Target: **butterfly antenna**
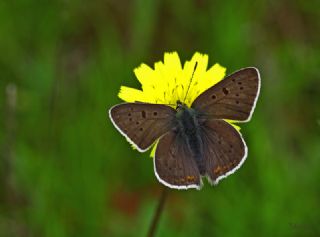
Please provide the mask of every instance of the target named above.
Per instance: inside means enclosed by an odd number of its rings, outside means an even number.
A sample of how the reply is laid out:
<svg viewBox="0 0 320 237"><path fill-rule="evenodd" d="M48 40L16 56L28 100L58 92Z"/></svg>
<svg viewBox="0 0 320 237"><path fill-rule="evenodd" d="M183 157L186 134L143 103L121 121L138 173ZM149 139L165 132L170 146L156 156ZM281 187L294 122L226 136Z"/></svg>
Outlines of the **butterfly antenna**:
<svg viewBox="0 0 320 237"><path fill-rule="evenodd" d="M192 75L188 86L187 91L184 98L183 103L184 103L187 97L187 95L188 93L193 79L196 68L197 68L198 62L196 61Z"/></svg>

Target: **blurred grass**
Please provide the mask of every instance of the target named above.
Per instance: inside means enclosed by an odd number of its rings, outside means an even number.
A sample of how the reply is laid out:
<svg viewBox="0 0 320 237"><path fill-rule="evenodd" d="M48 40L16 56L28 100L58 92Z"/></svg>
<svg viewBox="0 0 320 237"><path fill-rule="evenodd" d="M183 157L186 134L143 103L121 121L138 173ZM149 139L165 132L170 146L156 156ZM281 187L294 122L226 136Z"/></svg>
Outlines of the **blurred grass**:
<svg viewBox="0 0 320 237"><path fill-rule="evenodd" d="M160 187L154 175L152 162L148 155L135 152L114 128L107 117L107 109L119 102L117 95L120 85L139 87L132 70L142 62L151 65L162 58L165 51L177 50L183 61L189 59L196 50L210 55L210 64L218 62L227 67L228 73L246 66L256 66L261 70L262 90L255 113L251 122L242 126L242 131L249 147L249 158L241 169L216 187L205 186L201 191L172 191L158 230L159 236L320 236L319 221L320 139L320 80L318 70L320 64L319 1L231 1L186 0L170 1L119 0L82 2L77 0L42 2L31 0L1 1L0 2L0 125L1 158L0 163L0 237L23 236L145 236L156 202ZM5 92L9 85L15 85L17 94L16 105L7 105L10 98Z"/></svg>

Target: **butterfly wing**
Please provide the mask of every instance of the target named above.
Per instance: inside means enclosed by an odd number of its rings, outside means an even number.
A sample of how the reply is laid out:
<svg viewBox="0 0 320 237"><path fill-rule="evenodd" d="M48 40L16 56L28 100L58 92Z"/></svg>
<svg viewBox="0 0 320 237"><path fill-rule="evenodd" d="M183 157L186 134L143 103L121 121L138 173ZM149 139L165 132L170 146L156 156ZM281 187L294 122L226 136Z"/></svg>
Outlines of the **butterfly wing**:
<svg viewBox="0 0 320 237"><path fill-rule="evenodd" d="M223 120L207 120L202 126L202 138L204 153L203 151L204 156L206 173L210 182L216 185L221 179L226 177L231 174L240 167L246 158L247 154L247 148L245 143L240 133L232 126L228 123Z"/></svg>
<svg viewBox="0 0 320 237"><path fill-rule="evenodd" d="M158 138L170 130L174 126L173 122L175 115L175 110L168 106L156 104L130 103L123 103L125 104L120 104L113 107L109 110L109 115L111 120L120 133L126 137L128 141L132 143L138 150L142 152L147 150Z"/></svg>
<svg viewBox="0 0 320 237"><path fill-rule="evenodd" d="M192 154L187 144L178 133L174 131L170 131L162 137L159 141L155 154L154 161L154 165L155 173L159 181L170 188L183 189L193 188L200 189L202 184L199 171L195 162L193 158L192 159Z"/></svg>
<svg viewBox="0 0 320 237"><path fill-rule="evenodd" d="M239 121L249 121L253 112L259 94L260 86L260 78L258 70L255 68L244 68L228 76L224 79L204 92L193 102L192 107L201 113L212 118L221 119L227 119Z"/></svg>

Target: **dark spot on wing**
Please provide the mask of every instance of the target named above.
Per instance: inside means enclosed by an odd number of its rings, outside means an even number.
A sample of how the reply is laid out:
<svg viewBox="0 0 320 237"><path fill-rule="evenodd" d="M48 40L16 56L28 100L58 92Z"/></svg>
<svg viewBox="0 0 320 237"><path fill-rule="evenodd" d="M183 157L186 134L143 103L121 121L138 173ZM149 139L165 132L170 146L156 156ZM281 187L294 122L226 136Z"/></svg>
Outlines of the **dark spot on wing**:
<svg viewBox="0 0 320 237"><path fill-rule="evenodd" d="M229 92L227 88L223 88L222 90L225 95L227 95Z"/></svg>

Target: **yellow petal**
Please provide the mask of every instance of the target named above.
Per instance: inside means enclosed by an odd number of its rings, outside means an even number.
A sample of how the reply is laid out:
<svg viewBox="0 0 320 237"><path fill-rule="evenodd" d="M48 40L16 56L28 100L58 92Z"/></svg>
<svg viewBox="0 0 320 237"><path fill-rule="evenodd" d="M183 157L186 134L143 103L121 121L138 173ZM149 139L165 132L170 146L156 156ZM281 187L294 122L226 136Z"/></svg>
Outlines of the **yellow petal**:
<svg viewBox="0 0 320 237"><path fill-rule="evenodd" d="M165 64L167 68L173 72L179 72L183 69L182 68L179 56L178 56L177 52L173 52L171 53L165 53L164 58L164 64Z"/></svg>
<svg viewBox="0 0 320 237"><path fill-rule="evenodd" d="M142 91L128 87L124 86L121 86L118 96L121 99L127 102L132 102L139 101L144 102L143 97L144 99L144 95Z"/></svg>
<svg viewBox="0 0 320 237"><path fill-rule="evenodd" d="M201 79L202 82L208 81L212 84L209 86L211 86L217 83L222 80L225 76L226 72L226 68L221 66L220 64L216 63L205 73L205 76L202 81Z"/></svg>
<svg viewBox="0 0 320 237"><path fill-rule="evenodd" d="M141 64L140 66L134 69L134 72L137 78L141 84L142 86L153 85L156 81L157 80L155 71L150 68L150 67L145 64Z"/></svg>
<svg viewBox="0 0 320 237"><path fill-rule="evenodd" d="M238 121L230 120L224 120L227 122L231 125L238 131L240 131L241 128L237 125L233 124L237 122Z"/></svg>
<svg viewBox="0 0 320 237"><path fill-rule="evenodd" d="M156 150L159 140L157 140L153 146L150 154L150 158L151 156L152 158L156 156L155 155Z"/></svg>
<svg viewBox="0 0 320 237"><path fill-rule="evenodd" d="M183 85L184 90L183 91L183 97L185 98L184 103L186 103L190 107L195 98L197 93L197 89L200 78L202 78L206 71L208 62L208 57L207 55L196 52L193 56L191 60L186 62L183 69L183 80L182 78L181 82ZM195 69L196 62L197 64L196 68Z"/></svg>

